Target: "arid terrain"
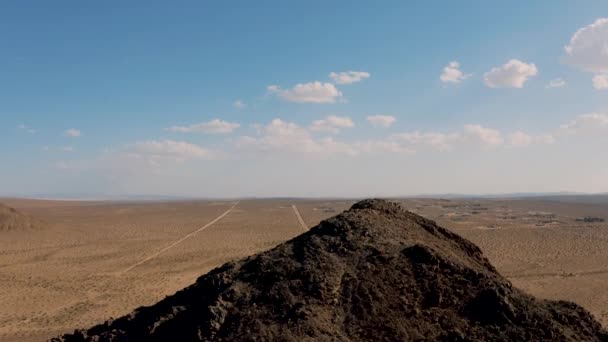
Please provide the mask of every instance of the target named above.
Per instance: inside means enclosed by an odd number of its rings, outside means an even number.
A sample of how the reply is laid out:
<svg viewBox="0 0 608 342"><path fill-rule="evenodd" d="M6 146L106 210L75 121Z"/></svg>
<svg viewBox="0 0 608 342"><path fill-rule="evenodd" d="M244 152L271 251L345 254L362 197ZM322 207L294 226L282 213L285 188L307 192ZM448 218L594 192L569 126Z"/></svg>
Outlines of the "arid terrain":
<svg viewBox="0 0 608 342"><path fill-rule="evenodd" d="M0 341L42 340L78 327L87 327L109 318L125 315L138 306L150 305L193 283L197 277L229 260L246 256L269 248L298 235L311 226L348 208L354 200L302 200L282 199L270 200L155 202L88 202L23 200L3 199L0 203L16 209L19 216L10 221L28 221L23 227L11 222L11 229L0 230ZM604 325L608 325L608 224L604 222L585 222L584 217L608 218L608 200L601 197L519 199L400 199L406 208L433 220L477 244L498 270L518 287L538 297L574 301L591 311Z"/></svg>

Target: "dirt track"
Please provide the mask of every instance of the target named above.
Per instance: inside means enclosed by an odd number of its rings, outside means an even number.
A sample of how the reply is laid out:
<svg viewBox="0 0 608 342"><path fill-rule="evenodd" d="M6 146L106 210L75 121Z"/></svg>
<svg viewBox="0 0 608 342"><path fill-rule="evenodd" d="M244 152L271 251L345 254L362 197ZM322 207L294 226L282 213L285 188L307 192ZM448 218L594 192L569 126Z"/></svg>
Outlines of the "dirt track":
<svg viewBox="0 0 608 342"><path fill-rule="evenodd" d="M196 283L151 306L137 309L126 316L52 340L58 342L173 340L188 341L301 340L373 341L384 340L475 341L608 341L608 333L583 307L562 301L539 301L513 287L507 279L500 275L474 244L422 217L404 210L397 203L380 200L364 200L353 205L351 209L268 251L228 263L198 278Z"/></svg>
<svg viewBox="0 0 608 342"><path fill-rule="evenodd" d="M125 274L136 267L141 265L155 258L186 240L187 239L202 231L211 226L220 220L227 215L237 206L239 202L236 202L232 207L210 222L198 229L185 235L179 239L167 246L156 252L136 263L128 267L119 273L119 275Z"/></svg>
<svg viewBox="0 0 608 342"><path fill-rule="evenodd" d="M192 283L202 274L230 260L263 251L294 237L323 219L335 215L351 206L354 201L306 200L243 200L227 214L203 230L200 226L213 221L230 209L234 202L208 201L153 203L126 203L2 200L6 204L45 223L45 229L1 232L0 240L0 341L37 341L72 329L77 326L86 327L108 318L121 316L142 305L149 305ZM573 219L579 216L608 214L608 206L572 206L561 203L532 203L524 201L453 201L425 199L402 201L406 207L434 220L469 239L480 246L493 264L518 287L539 297L570 300L583 305L604 323L608 325L608 274L602 272L608 262L608 224L581 224ZM553 212L554 218L542 218L543 212ZM177 242L173 247L157 253ZM128 270L120 276L116 272Z"/></svg>
<svg viewBox="0 0 608 342"><path fill-rule="evenodd" d="M302 217L296 205L292 205L292 208L295 214L300 225L304 231L308 231L309 228L308 227Z"/></svg>

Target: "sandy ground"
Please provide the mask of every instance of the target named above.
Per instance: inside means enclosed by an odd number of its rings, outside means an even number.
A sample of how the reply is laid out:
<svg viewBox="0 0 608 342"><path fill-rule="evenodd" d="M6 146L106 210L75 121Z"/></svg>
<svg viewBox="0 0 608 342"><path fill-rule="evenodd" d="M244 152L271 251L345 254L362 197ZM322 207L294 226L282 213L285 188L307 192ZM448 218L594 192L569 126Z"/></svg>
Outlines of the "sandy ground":
<svg viewBox="0 0 608 342"><path fill-rule="evenodd" d="M434 219L480 246L484 253L503 275L510 279L516 286L538 297L573 301L589 309L606 327L608 323L608 242L608 223L599 223L589 224L575 221L577 217L598 216L608 219L608 202L600 205L574 204L546 201L521 200L501 201L444 201L426 200L420 201L406 200L405 205L422 215Z"/></svg>
<svg viewBox="0 0 608 342"><path fill-rule="evenodd" d="M0 341L39 341L60 333L101 322L108 318L124 315L139 306L151 304L192 283L199 276L231 259L243 257L272 247L303 232L306 228L349 207L355 201L287 200L208 201L153 203L125 203L4 200L0 201L44 222L44 229L0 232ZM584 306L607 326L608 319L608 223L587 224L575 221L577 217L588 216L608 217L608 203L570 203L533 200L455 200L409 199L401 201L408 209L435 220L478 244L494 265L517 286L539 297L574 301Z"/></svg>

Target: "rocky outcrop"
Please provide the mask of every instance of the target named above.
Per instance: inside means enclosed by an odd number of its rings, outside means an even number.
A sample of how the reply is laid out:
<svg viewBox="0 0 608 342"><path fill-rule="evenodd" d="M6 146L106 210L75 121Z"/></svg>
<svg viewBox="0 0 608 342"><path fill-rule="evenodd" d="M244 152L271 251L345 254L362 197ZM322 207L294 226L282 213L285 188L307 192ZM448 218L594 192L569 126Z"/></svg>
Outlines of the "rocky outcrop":
<svg viewBox="0 0 608 342"><path fill-rule="evenodd" d="M54 340L59 341L361 341L407 341L426 340L461 341L608 341L608 336L599 323L583 308L573 303L539 300L515 288L496 271L477 246L431 221L403 209L397 204L380 200L367 200L354 204L350 210L324 221L309 231L268 251L220 267L201 277L192 285L152 306L139 308L129 315Z"/></svg>

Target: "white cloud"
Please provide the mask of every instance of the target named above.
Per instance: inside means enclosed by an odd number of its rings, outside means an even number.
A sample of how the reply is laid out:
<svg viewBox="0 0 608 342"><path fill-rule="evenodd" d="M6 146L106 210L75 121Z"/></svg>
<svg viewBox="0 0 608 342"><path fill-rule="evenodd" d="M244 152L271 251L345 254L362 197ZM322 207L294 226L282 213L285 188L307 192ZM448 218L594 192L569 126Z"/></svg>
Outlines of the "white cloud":
<svg viewBox="0 0 608 342"><path fill-rule="evenodd" d="M581 28L572 36L569 44L564 47L566 54L566 62L583 70L594 73L608 73L608 18L599 18L593 23L587 26Z"/></svg>
<svg viewBox="0 0 608 342"><path fill-rule="evenodd" d="M396 118L394 116L386 115L370 115L372 116L367 116L366 120L372 124L373 125L371 126L388 128L389 127L396 122Z"/></svg>
<svg viewBox="0 0 608 342"><path fill-rule="evenodd" d="M284 90L275 85L268 86L267 89L270 93L276 94L280 97L289 102L306 103L333 103L342 97L342 93L331 83L324 83L317 81L313 82L295 85L293 88Z"/></svg>
<svg viewBox="0 0 608 342"><path fill-rule="evenodd" d="M372 140L363 142L359 142L354 144L355 148L362 153L372 154L385 153L390 153L406 155L412 155L416 153L416 150L407 146L402 143L397 141L385 140Z"/></svg>
<svg viewBox="0 0 608 342"><path fill-rule="evenodd" d="M409 132L392 135L390 138L395 141L399 141L411 145L419 145L428 146L436 150L445 151L452 149L452 143L457 142L461 136L457 133L423 132L416 131L414 132Z"/></svg>
<svg viewBox="0 0 608 342"><path fill-rule="evenodd" d="M266 155L270 152L275 152L307 154L312 156L323 157L334 155L356 156L364 154L387 153L395 153L408 155L415 153L415 150L405 145L403 142L384 138L375 140L364 141L346 142L338 141L332 138L317 139L309 132L313 129L314 123L309 130L294 123L284 121L280 119L274 119L269 124L258 127L258 136L254 137L248 136L242 137L236 142L236 147L240 149L252 149L262 152ZM349 120L326 120L329 121L340 122L340 126L349 126Z"/></svg>
<svg viewBox="0 0 608 342"><path fill-rule="evenodd" d="M343 128L350 128L354 127L353 121L348 117L343 117L331 115L324 119L315 120L310 127L311 130L316 131L324 131L333 133L337 133Z"/></svg>
<svg viewBox="0 0 608 342"><path fill-rule="evenodd" d="M415 154L418 150L426 148L437 151L451 151L458 148L469 148L473 144L485 149L503 147L523 147L535 144L552 144L557 140L550 134L530 135L520 130L507 135L498 130L474 124L463 126L462 130L454 132L445 132L435 131L425 132L417 131L400 133L365 141L340 142L331 138L317 139L311 132L315 130L324 130L336 133L341 127L350 127L349 119L336 117L336 120L329 119L317 120L307 129L291 122L275 119L265 126L257 126L258 136L242 136L236 143L236 148L255 150L265 153L269 152L302 153L323 156L339 154L353 156L380 153L393 153L405 155ZM328 123L333 121L335 125Z"/></svg>
<svg viewBox="0 0 608 342"><path fill-rule="evenodd" d="M368 72L358 71L347 71L345 72L330 72L329 77L337 84L350 84L362 81L362 80L370 77L370 74Z"/></svg>
<svg viewBox="0 0 608 342"><path fill-rule="evenodd" d="M549 145L553 144L557 141L553 135L551 134L541 134L535 138L536 143L541 144Z"/></svg>
<svg viewBox="0 0 608 342"><path fill-rule="evenodd" d="M36 130L26 125L22 124L21 124L16 127L20 130L22 130L28 133L32 134L36 132Z"/></svg>
<svg viewBox="0 0 608 342"><path fill-rule="evenodd" d="M95 171L100 172L105 176L114 177L118 175L122 177L129 175L133 177L130 181L135 182L153 174L157 175L174 169L179 165L191 161L203 161L217 158L223 155L221 151L213 151L198 145L182 141L166 140L147 140L131 143L117 149L104 148L99 155L82 159L74 159L67 161L60 161L53 164L55 168L80 172L85 171ZM175 175L176 179L182 176L183 172L178 175ZM164 181L171 181L171 178ZM195 164L189 164L195 167Z"/></svg>
<svg viewBox="0 0 608 342"><path fill-rule="evenodd" d="M466 143L473 143L485 148L493 148L505 146L505 139L500 131L478 125L465 125L462 131L454 132L420 132L418 131L396 134L389 137L390 141L396 141L404 145L413 150L423 147L429 147L438 151L451 151L458 147L466 147ZM531 136L521 131L517 131L507 136L509 146L523 147L532 144L551 144L555 142L553 136L547 134L545 135Z"/></svg>
<svg viewBox="0 0 608 342"><path fill-rule="evenodd" d="M552 144L555 142L555 138L551 135L547 134L536 136L532 136L522 131L517 131L512 133L508 137L509 145L513 147L523 147L528 146L532 144Z"/></svg>
<svg viewBox="0 0 608 342"><path fill-rule="evenodd" d="M277 118L272 120L269 124L259 127L259 133L257 137L252 137L248 136L242 137L237 141L237 148L258 150L263 152L268 151L281 151L289 153L303 153L317 155L339 154L354 155L359 154L356 150L348 144L335 141L331 138L315 139L308 130L292 122L287 122Z"/></svg>
<svg viewBox="0 0 608 342"><path fill-rule="evenodd" d="M236 129L240 127L240 123L233 123L218 119L214 119L208 122L196 124L188 126L173 126L166 129L172 132L193 133L202 133L221 134L225 134L233 132Z"/></svg>
<svg viewBox="0 0 608 342"><path fill-rule="evenodd" d="M267 126L261 128L263 131L269 135L278 136L301 135L299 134L305 133L305 130L294 123L284 121L275 117Z"/></svg>
<svg viewBox="0 0 608 342"><path fill-rule="evenodd" d="M557 78L552 80L547 84L546 88L560 88L566 85L566 81L561 78Z"/></svg>
<svg viewBox="0 0 608 342"><path fill-rule="evenodd" d="M64 132L64 134L65 136L70 137L80 137L81 135L81 131L76 129L69 129Z"/></svg>
<svg viewBox="0 0 608 342"><path fill-rule="evenodd" d="M461 131L453 132L422 132L418 131L401 133L392 135L385 139L387 146L415 152L421 148L428 147L437 151L451 151L456 148L468 147L471 143L479 145L483 148L512 147L522 147L534 144L552 144L556 141L553 135L549 134L543 134L532 136L521 131L514 132L505 138L499 130L489 128L478 125L465 125ZM505 139L508 144L505 144Z"/></svg>
<svg viewBox="0 0 608 342"><path fill-rule="evenodd" d="M598 90L607 89L608 89L608 74L599 74L594 76L592 80L593 84L593 87Z"/></svg>
<svg viewBox="0 0 608 342"><path fill-rule="evenodd" d="M241 100L239 99L233 102L233 106L238 109L242 109L246 107L246 104Z"/></svg>
<svg viewBox="0 0 608 342"><path fill-rule="evenodd" d="M191 159L209 159L212 155L210 151L200 146L182 141L164 140L152 140L146 141L136 142L129 151L131 156L147 158L171 158L180 161Z"/></svg>
<svg viewBox="0 0 608 342"><path fill-rule="evenodd" d="M586 114L580 115L570 122L561 126L562 131L569 134L575 134L579 133L583 134L591 132L596 131L600 129L608 128L608 114L600 113L590 113Z"/></svg>
<svg viewBox="0 0 608 342"><path fill-rule="evenodd" d="M456 61L451 61L448 65L444 67L442 74L440 76L440 80L445 83L459 83L464 80L470 77L472 74L464 74L460 69L460 63Z"/></svg>
<svg viewBox="0 0 608 342"><path fill-rule="evenodd" d="M473 125L469 124L464 126L464 133L466 137L471 138L476 141L482 144L486 147L495 147L503 144L504 140L500 131L484 127L480 125Z"/></svg>
<svg viewBox="0 0 608 342"><path fill-rule="evenodd" d="M534 138L534 142L540 144L553 144L556 142L556 138L553 135L549 134L543 134L535 137Z"/></svg>
<svg viewBox="0 0 608 342"><path fill-rule="evenodd" d="M529 64L516 59L512 59L505 64L499 67L495 67L484 74L484 81L485 85L491 88L501 88L505 87L522 88L528 79L538 74L538 70L534 63Z"/></svg>

